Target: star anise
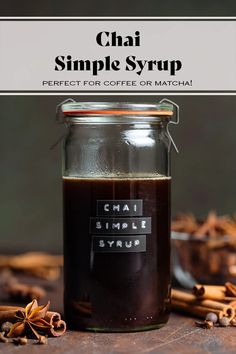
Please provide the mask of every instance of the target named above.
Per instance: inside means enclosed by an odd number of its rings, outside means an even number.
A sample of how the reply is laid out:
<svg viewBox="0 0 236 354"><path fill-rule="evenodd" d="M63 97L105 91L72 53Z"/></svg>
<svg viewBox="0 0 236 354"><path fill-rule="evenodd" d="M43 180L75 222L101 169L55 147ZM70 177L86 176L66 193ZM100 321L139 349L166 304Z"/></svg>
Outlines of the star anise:
<svg viewBox="0 0 236 354"><path fill-rule="evenodd" d="M46 305L38 306L37 300L34 300L30 303L22 310L18 310L16 314L17 321L12 327L10 331L7 336L10 337L19 337L23 335L28 332L32 334L38 339L40 338L40 333L44 333L48 331L52 326L44 319L49 307L49 301Z"/></svg>

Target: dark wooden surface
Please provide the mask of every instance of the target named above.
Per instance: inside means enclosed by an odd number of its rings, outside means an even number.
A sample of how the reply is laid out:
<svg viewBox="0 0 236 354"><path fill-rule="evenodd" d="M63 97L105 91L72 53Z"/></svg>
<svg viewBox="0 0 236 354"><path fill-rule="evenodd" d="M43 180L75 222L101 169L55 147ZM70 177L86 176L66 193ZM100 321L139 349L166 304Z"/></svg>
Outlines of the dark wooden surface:
<svg viewBox="0 0 236 354"><path fill-rule="evenodd" d="M126 353L143 354L156 353L160 354L175 353L193 354L198 353L200 354L211 353L215 354L236 353L236 328L215 328L210 330L206 330L196 327L194 323L194 319L177 314L172 314L168 324L162 329L143 332L131 333L95 333L68 331L65 335L59 338L50 338L47 345L36 345L33 341L25 346L15 346L11 343L4 344L0 342L0 353L9 354L19 353L20 354L32 354L36 353L57 354L111 354ZM62 281L54 283L44 283L48 288L48 297L51 301L51 309L62 311Z"/></svg>

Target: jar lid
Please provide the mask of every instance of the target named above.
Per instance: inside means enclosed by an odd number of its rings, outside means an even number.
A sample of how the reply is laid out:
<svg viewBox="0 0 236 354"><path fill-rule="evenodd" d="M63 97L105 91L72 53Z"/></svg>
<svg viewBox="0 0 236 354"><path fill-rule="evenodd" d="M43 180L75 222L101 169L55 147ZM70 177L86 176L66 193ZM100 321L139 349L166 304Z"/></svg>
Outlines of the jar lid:
<svg viewBox="0 0 236 354"><path fill-rule="evenodd" d="M174 114L174 108L172 104L166 103L159 103L155 104L145 103L136 103L114 102L70 102L62 104L61 110L65 116L71 116L75 117L82 116L102 116L106 115L113 116L171 116Z"/></svg>

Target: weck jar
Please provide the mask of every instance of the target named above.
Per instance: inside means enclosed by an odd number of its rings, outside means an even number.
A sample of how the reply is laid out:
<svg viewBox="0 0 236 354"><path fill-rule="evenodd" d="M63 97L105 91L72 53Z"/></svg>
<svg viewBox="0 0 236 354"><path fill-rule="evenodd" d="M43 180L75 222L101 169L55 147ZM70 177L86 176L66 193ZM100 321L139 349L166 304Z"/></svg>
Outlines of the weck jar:
<svg viewBox="0 0 236 354"><path fill-rule="evenodd" d="M170 309L170 204L171 182L169 160L171 141L168 127L174 113L174 106L165 100L156 104L116 103L104 102L68 102L60 105L67 132L64 140L63 167L64 231L64 298L65 316L70 328L97 331L115 332L147 330L162 327L168 320Z"/></svg>

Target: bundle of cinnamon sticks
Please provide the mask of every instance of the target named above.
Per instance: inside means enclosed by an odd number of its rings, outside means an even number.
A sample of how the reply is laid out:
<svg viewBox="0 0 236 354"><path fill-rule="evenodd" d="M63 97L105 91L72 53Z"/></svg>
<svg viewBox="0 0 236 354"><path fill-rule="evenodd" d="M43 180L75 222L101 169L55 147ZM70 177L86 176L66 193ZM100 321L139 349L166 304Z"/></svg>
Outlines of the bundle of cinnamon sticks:
<svg viewBox="0 0 236 354"><path fill-rule="evenodd" d="M172 308L177 311L181 312L186 313L193 316L205 319L208 313L213 313L217 316L218 320L226 317L230 321L236 321L236 287L234 284L227 282L224 286L212 285L206 285L196 284L193 288L191 293L174 289L173 288L171 293L172 303Z"/></svg>
<svg viewBox="0 0 236 354"><path fill-rule="evenodd" d="M28 252L23 254L15 255L0 255L0 269L5 269L7 268L18 272L22 272L47 280L57 280L60 274L60 269L63 265L63 257L60 255L52 255L42 252Z"/></svg>

